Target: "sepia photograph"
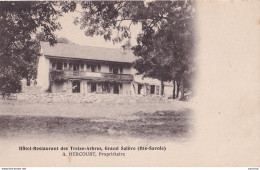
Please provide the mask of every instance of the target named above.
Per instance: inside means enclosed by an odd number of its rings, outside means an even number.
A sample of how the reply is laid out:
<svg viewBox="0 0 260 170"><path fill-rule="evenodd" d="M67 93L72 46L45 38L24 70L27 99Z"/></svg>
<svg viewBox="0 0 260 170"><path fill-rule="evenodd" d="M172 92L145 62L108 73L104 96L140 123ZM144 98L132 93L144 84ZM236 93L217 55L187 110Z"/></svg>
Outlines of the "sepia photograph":
<svg viewBox="0 0 260 170"><path fill-rule="evenodd" d="M0 1L0 150L0 167L48 167L129 166L240 166L256 167L260 165L259 124L259 82L259 2L255 1L214 1L176 0L166 1L146 0L142 1Z"/></svg>
<svg viewBox="0 0 260 170"><path fill-rule="evenodd" d="M192 112L188 104L192 94L192 75L196 73L193 61L193 21L195 8L191 1L137 2L111 2L92 1L74 2L32 2L1 2L5 19L8 25L2 31L2 46L3 50L1 70L1 90L3 105L1 121L1 136L7 137L48 135L75 137L87 137L92 136L152 138L156 140L171 138L186 138L191 131L190 127ZM108 46L101 46L108 41ZM73 37L86 36L79 39ZM95 44L91 43L96 37ZM10 36L15 37L10 41Z"/></svg>

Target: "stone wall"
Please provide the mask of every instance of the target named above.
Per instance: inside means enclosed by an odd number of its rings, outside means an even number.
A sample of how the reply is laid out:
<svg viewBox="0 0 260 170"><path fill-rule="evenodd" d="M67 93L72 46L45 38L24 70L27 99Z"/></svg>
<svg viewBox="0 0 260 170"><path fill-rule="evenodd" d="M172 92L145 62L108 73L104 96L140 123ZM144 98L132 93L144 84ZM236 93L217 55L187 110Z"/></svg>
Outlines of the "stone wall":
<svg viewBox="0 0 260 170"><path fill-rule="evenodd" d="M148 103L146 102L153 103L159 103L169 102L173 101L164 97L155 95L144 96L140 95L128 95L106 94L82 94L76 93L78 94L72 93L73 94L57 93L43 93L39 94L35 93L19 93L17 94L13 94L5 99L6 101L8 98L12 100L27 102L32 103Z"/></svg>

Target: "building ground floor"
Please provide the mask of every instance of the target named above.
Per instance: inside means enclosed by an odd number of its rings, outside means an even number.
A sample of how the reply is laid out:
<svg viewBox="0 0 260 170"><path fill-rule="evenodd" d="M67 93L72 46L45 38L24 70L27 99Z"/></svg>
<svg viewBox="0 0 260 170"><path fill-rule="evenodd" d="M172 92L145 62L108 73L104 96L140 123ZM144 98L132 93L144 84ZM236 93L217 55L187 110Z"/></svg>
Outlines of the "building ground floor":
<svg viewBox="0 0 260 170"><path fill-rule="evenodd" d="M80 93L84 94L88 93L111 94L131 94L131 90L130 87L131 83L129 82L116 82L96 81L90 80L74 79L70 79L62 83L55 83L55 82L51 84L51 92L56 93Z"/></svg>
<svg viewBox="0 0 260 170"><path fill-rule="evenodd" d="M134 95L160 95L162 89L160 85L155 83L146 83L133 81L131 82L125 82L109 81L111 82L105 81L87 80L81 79L69 79L64 82L60 83L54 83L56 82L51 83L51 92L54 93L78 93L85 94L89 93L106 94L115 94ZM164 89L164 96L168 96L172 95L172 90L173 88L169 86L165 86Z"/></svg>

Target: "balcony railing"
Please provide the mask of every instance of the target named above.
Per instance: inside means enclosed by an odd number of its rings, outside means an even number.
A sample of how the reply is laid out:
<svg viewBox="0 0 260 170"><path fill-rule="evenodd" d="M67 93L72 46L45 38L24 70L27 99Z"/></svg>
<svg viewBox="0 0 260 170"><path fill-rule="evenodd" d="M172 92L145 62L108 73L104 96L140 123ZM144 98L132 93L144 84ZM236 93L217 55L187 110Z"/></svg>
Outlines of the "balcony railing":
<svg viewBox="0 0 260 170"><path fill-rule="evenodd" d="M96 72L92 72L78 71L64 71L66 77L79 77L77 78L83 77L81 78L88 77L92 77L101 78L101 73Z"/></svg>
<svg viewBox="0 0 260 170"><path fill-rule="evenodd" d="M115 81L133 81L133 75L129 74L119 74L107 73L103 73L101 74L102 78L102 79L106 80L110 81L108 80Z"/></svg>
<svg viewBox="0 0 260 170"><path fill-rule="evenodd" d="M105 73L95 72L77 71L70 71L64 70L64 74L66 78L80 78L91 79L95 79L107 81L120 81L129 82L133 81L133 75L129 74L121 74Z"/></svg>

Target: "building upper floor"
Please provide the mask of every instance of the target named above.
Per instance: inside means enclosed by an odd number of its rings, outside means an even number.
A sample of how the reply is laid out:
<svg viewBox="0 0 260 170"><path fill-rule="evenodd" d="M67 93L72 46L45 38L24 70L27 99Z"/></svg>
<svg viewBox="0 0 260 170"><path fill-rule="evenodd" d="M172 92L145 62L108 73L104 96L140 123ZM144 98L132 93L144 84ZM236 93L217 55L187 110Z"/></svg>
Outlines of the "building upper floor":
<svg viewBox="0 0 260 170"><path fill-rule="evenodd" d="M85 69L87 72L89 68L92 72L101 71L102 67L109 66L108 69L110 68L110 72L120 73L120 68L122 72L122 67L129 67L133 61L135 61L137 57L129 50L117 49L110 48L94 47L85 46L72 44L66 44L58 43L51 47L48 42L41 42L41 54L48 58L52 59L52 68L59 69L67 69L65 68L72 69L76 70ZM63 65L57 61L62 61L64 63ZM109 71L105 67L103 71ZM81 65L73 64L75 63L81 63ZM71 63L71 65L65 65L67 63Z"/></svg>
<svg viewBox="0 0 260 170"><path fill-rule="evenodd" d="M54 45L55 46L50 46L48 42L41 42L41 56L47 59L49 61L46 64L50 71L55 70L64 72L67 78L77 78L100 77L107 78L124 79L129 81L133 80L133 75L136 71L132 67L132 63L136 58L131 51L127 50L107 48L95 47L84 46L72 44L63 44L59 43Z"/></svg>
<svg viewBox="0 0 260 170"><path fill-rule="evenodd" d="M115 62L99 61L84 60L74 59L62 59L50 57L48 57L50 62L49 67L50 70L60 70L78 72L84 72L103 73L123 74L133 74L132 66L131 63L119 63Z"/></svg>
<svg viewBox="0 0 260 170"><path fill-rule="evenodd" d="M60 80L61 78L67 80L86 80L94 82L128 83L147 84L152 85L151 92L155 93L155 86L160 86L160 81L155 79L143 78L142 75L134 75L137 71L133 68L132 64L137 58L131 51L127 50L106 48L82 46L73 44L61 44L59 43L51 47L48 42L41 42L41 55L39 59L37 75L37 81L40 86L45 90L49 88L50 82L56 79ZM141 86L138 88L141 89Z"/></svg>

